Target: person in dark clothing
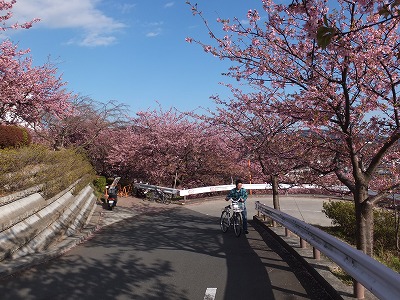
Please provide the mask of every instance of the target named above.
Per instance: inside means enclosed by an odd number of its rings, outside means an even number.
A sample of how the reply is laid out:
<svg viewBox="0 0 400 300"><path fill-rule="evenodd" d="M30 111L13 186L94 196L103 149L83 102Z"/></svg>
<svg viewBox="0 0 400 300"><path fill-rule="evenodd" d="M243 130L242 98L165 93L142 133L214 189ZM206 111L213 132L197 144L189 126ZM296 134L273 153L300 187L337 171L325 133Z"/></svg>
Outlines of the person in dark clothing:
<svg viewBox="0 0 400 300"><path fill-rule="evenodd" d="M229 199L240 200L238 199L242 200L238 203L240 208L242 209L243 229L244 230L246 234L248 234L247 221L247 217L246 202L248 195L246 190L242 187L243 183L242 180L238 179L235 184L237 185L230 191L225 199L227 202Z"/></svg>

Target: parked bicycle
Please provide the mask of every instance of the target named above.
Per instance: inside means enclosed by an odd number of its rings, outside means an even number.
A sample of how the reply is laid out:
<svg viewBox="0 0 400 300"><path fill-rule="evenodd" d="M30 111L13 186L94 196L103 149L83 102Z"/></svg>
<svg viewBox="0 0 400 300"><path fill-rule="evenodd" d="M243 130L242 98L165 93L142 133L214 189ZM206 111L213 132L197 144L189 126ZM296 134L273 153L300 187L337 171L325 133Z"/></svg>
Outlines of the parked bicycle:
<svg viewBox="0 0 400 300"><path fill-rule="evenodd" d="M170 204L172 200L172 194L169 194L162 191L164 190L158 189L152 189L154 190L150 190L146 195L147 198L151 201L155 201L159 203L166 204Z"/></svg>
<svg viewBox="0 0 400 300"><path fill-rule="evenodd" d="M220 221L220 223L221 229L224 233L228 231L229 227L232 227L237 238L241 235L243 229L243 225L242 214L243 209L240 208L239 203L243 200L241 199L235 200L231 198L232 199L229 199L232 203L224 208L224 209L221 214Z"/></svg>

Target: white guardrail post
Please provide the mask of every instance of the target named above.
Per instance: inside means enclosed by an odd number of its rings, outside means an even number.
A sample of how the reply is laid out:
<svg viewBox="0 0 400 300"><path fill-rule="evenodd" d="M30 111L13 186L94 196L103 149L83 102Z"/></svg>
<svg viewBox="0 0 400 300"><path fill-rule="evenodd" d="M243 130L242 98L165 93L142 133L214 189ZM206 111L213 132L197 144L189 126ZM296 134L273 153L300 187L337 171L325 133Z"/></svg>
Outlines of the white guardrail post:
<svg viewBox="0 0 400 300"><path fill-rule="evenodd" d="M337 239L323 231L306 223L287 214L267 206L257 201L255 205L256 210L262 214L274 220L304 240L331 259L353 278L356 281L361 284L380 299L388 299L386 300L400 299L400 274L380 263L364 253ZM355 286L356 297L360 297L357 294L357 283Z"/></svg>

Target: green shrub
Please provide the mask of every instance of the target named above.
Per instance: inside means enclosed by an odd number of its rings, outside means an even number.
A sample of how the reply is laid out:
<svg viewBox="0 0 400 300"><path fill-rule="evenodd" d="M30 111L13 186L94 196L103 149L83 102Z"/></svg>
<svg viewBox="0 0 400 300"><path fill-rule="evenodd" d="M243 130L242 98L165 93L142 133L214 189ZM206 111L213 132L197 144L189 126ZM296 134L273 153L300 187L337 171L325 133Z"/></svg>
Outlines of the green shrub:
<svg viewBox="0 0 400 300"><path fill-rule="evenodd" d="M399 256L392 256L390 262L390 267L398 272L400 272L400 260Z"/></svg>
<svg viewBox="0 0 400 300"><path fill-rule="evenodd" d="M376 255L375 258L379 261L395 271L400 273L400 258L396 246L396 237L394 212L382 209L374 209L374 251ZM351 243L354 243L355 234L355 212L354 203L341 201L342 202L323 202L323 211L327 217L332 219L332 223L336 226L331 228L326 228L326 231L338 237L346 240Z"/></svg>
<svg viewBox="0 0 400 300"><path fill-rule="evenodd" d="M395 250L390 251L389 252L387 248L379 248L375 251L376 255L376 259L390 268L397 272L400 272L400 258L398 252Z"/></svg>
<svg viewBox="0 0 400 300"><path fill-rule="evenodd" d="M340 237L344 237L353 241L355 237L356 220L355 219L355 207L354 202L340 201L323 202L323 211L328 218L332 219L332 224L338 227L339 231L336 231ZM378 250L381 249L392 250L396 249L396 241L395 237L396 233L395 228L395 220L393 211L391 211L380 209L374 209L374 248Z"/></svg>
<svg viewBox="0 0 400 300"><path fill-rule="evenodd" d="M349 238L354 239L355 235L356 224L355 215L355 206L353 202L343 201L332 201L323 203L323 208L322 212L324 212L326 216L332 220L332 225L339 226L344 235L345 235Z"/></svg>
<svg viewBox="0 0 400 300"><path fill-rule="evenodd" d="M98 176L93 180L93 184L94 186L96 191L100 193L104 193L107 183L107 181L105 177L103 176Z"/></svg>
<svg viewBox="0 0 400 300"><path fill-rule="evenodd" d="M393 211L391 211L378 209L374 211L374 246L377 248L395 249L396 245L395 236L396 232L395 227L395 220L394 216Z"/></svg>
<svg viewBox="0 0 400 300"><path fill-rule="evenodd" d="M12 147L17 147L28 146L31 142L31 136L27 130L27 129L22 127L11 125L0 125L0 148L2 149Z"/></svg>

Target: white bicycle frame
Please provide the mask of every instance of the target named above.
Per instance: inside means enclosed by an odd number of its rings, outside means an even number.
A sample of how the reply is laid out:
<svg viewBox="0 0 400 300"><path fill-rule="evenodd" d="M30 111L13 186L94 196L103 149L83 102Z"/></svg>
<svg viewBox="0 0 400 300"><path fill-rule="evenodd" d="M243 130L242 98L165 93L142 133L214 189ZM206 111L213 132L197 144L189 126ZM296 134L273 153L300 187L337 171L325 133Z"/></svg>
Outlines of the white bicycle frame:
<svg viewBox="0 0 400 300"><path fill-rule="evenodd" d="M230 208L231 207L233 213L237 212L241 213L243 210L244 209L240 208L239 203L241 199L235 200L231 198L230 199L229 199L231 202Z"/></svg>

